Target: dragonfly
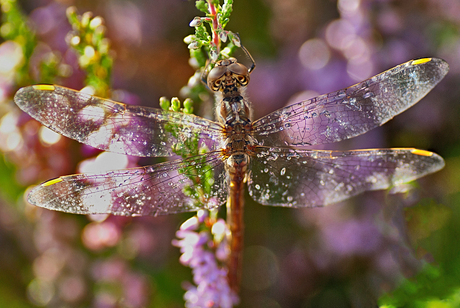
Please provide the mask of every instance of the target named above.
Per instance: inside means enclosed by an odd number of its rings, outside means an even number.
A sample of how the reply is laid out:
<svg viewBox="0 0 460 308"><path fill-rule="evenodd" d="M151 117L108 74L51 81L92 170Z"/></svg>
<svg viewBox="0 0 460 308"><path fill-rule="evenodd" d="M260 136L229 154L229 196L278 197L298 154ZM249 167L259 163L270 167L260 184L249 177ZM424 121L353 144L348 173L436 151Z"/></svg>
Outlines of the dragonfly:
<svg viewBox="0 0 460 308"><path fill-rule="evenodd" d="M306 147L336 142L360 135L385 123L423 98L447 73L449 68L446 62L437 58L426 58L409 61L347 88L288 105L253 122L251 103L244 94L253 66L249 69L234 58L228 58L217 62L208 74L207 84L217 95L215 110L217 120L213 121L191 114L125 104L55 85L36 85L23 88L16 93L14 101L24 111L55 132L101 150L142 157L174 157L178 147L194 139L198 147L208 149L204 152L153 165L94 174L73 174L50 180L32 189L27 198L31 204L48 209L78 214L93 214L104 213L127 216L159 215L217 208L227 202L227 218L231 232L229 268L238 268L242 251L244 191L247 184L249 195L256 201L264 205L298 208L323 206L339 202L365 191L386 189L398 186L439 170L445 165L442 157L432 152L411 148L365 149L344 151L314 150ZM229 269L229 280L233 289L238 283L240 275Z"/></svg>

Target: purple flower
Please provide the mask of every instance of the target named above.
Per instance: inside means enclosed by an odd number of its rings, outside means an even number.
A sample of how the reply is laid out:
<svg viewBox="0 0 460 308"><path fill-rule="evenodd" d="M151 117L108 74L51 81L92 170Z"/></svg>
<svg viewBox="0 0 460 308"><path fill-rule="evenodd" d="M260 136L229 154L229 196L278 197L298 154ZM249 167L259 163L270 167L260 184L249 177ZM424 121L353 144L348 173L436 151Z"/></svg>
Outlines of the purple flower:
<svg viewBox="0 0 460 308"><path fill-rule="evenodd" d="M192 308L197 307L215 307L230 308L237 304L239 300L236 294L230 289L227 279L227 268L219 262L227 260L229 254L229 250L226 236L228 229L225 223L222 219L216 220L209 218L205 211L200 211L197 215L184 222L176 235L180 240L174 240L173 245L179 247L182 254L180 258L181 263L192 268L193 278L195 285L188 285L184 298L186 302L186 307Z"/></svg>

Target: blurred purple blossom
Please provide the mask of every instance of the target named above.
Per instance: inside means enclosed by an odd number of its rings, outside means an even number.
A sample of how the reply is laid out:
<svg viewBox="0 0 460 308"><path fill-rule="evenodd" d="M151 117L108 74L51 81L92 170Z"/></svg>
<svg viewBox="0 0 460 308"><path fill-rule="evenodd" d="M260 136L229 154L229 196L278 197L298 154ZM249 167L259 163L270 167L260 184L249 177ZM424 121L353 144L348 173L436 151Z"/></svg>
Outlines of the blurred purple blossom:
<svg viewBox="0 0 460 308"><path fill-rule="evenodd" d="M199 213L182 224L180 229L175 233L179 240L174 240L173 245L179 247L182 254L180 258L181 263L192 268L193 278L195 285L186 285L186 293L183 295L186 302L186 307L192 308L207 307L213 307L230 308L238 303L238 296L230 289L227 279L227 268L223 265L218 265L229 258L229 250L226 238L229 232L224 220L220 219L216 221L209 219L205 211L200 210Z"/></svg>
<svg viewBox="0 0 460 308"><path fill-rule="evenodd" d="M101 291L96 295L95 300L94 307L112 307L116 304L120 304L124 306L135 307L145 307L150 292L148 282L144 275L132 272L128 263L124 260L116 258L104 260L94 263L92 275L94 276L95 283L100 285ZM113 287L118 287L123 291L122 295L114 290Z"/></svg>

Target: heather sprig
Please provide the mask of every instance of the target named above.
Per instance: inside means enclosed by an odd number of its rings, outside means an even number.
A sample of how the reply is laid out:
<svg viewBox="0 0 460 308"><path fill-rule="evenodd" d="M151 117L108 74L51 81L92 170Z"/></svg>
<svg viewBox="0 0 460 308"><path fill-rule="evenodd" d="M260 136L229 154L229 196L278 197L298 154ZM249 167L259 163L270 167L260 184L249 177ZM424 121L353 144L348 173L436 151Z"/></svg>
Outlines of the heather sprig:
<svg viewBox="0 0 460 308"><path fill-rule="evenodd" d="M34 74L32 66L31 60L35 53L38 42L34 30L31 26L26 15L21 10L16 0L0 0L0 6L2 19L2 23L0 29L0 34L3 39L12 43L19 47L20 52L15 54L16 58L21 57L21 60L17 60L18 65L14 68L14 75L12 82L18 86L24 86L37 83L53 83L56 77L67 76L69 72L68 67L62 63L59 53L52 51L40 55L39 64L39 69ZM9 61L4 56L3 61Z"/></svg>
<svg viewBox="0 0 460 308"><path fill-rule="evenodd" d="M206 88L202 82L203 77L216 61L221 59L230 57L236 48L241 46L239 36L231 31L225 29L232 11L233 0L224 0L222 5L219 1L205 1L201 0L196 2L196 6L201 12L205 13L205 16L197 16L188 24L195 29L195 33L184 38L184 41L188 46L190 53L190 58L189 63L197 71L189 80L188 85L181 90L182 95L192 98L196 102L200 102L203 97L207 97L208 93ZM222 49L222 43L228 44Z"/></svg>
<svg viewBox="0 0 460 308"><path fill-rule="evenodd" d="M110 96L110 88L113 59L110 53L110 42L105 36L106 29L104 25L104 20L100 16L93 17L91 12L86 12L79 16L75 7L70 7L66 11L68 20L71 25L73 30L68 34L66 39L68 44L76 51L79 56L78 61L79 66L84 70L86 74L85 85L93 87L94 93L99 96L106 97Z"/></svg>
<svg viewBox="0 0 460 308"><path fill-rule="evenodd" d="M200 210L197 214L182 224L176 235L180 240L173 240L173 245L179 247L182 254L180 258L181 263L192 268L194 282L197 286L191 285L186 286L187 291L184 295L187 308L210 307L232 308L238 301L238 297L230 288L227 282L227 270L225 266L225 261L229 255L229 247L227 241L229 231L224 219L217 219L217 212Z"/></svg>
<svg viewBox="0 0 460 308"><path fill-rule="evenodd" d="M224 0L222 5L217 1L208 0L207 2L201 0L196 2L196 5L198 9L206 14L206 17L195 17L190 24L190 26L195 28L195 35L189 35L184 39L191 51L191 58L197 55L195 51L204 47L205 51L209 54L209 57L213 62L227 56L235 46L240 46L240 44L238 36L232 32L225 29L232 11L233 0ZM222 54L221 51L221 42L226 42L228 38L230 38L229 49ZM208 24L210 29L210 34L204 24Z"/></svg>
<svg viewBox="0 0 460 308"><path fill-rule="evenodd" d="M27 18L21 11L16 0L0 0L0 6L2 14L2 24L0 29L0 33L3 39L13 41L20 45L24 61L22 61L22 65L16 70L16 84L27 84L32 82L29 72L29 67L30 59L34 51L37 41L34 33L27 23Z"/></svg>
<svg viewBox="0 0 460 308"><path fill-rule="evenodd" d="M211 191L211 187L214 181L214 174L211 166L205 163L205 158L197 155L204 154L209 150L204 146L199 146L199 134L195 132L194 136L173 145L173 152L183 158L186 163L178 172L185 174L192 182L192 185L186 186L184 189L184 193L188 196L192 196L196 201L197 206L206 206L206 195L210 195ZM164 111L182 112L188 114L193 114L193 103L190 99L186 99L183 103L183 107L181 107L181 102L177 97L173 97L171 101L164 97L160 97L160 106ZM166 124L165 128L176 140L180 140L179 135L181 128L179 125L170 124ZM187 164L187 158L194 157L196 163L191 164Z"/></svg>

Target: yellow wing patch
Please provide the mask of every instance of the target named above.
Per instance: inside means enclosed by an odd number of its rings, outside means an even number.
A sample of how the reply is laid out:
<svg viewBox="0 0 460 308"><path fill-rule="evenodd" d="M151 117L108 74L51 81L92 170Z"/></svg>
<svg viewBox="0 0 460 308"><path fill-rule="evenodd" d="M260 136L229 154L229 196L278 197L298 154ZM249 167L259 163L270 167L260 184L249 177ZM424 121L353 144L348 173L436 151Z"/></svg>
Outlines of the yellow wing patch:
<svg viewBox="0 0 460 308"><path fill-rule="evenodd" d="M64 181L60 178L55 178L57 179L53 179L42 184L40 185L43 187L45 187L53 185L62 181Z"/></svg>
<svg viewBox="0 0 460 308"><path fill-rule="evenodd" d="M33 88L37 90L48 91L53 91L55 90L55 86L51 85L34 85Z"/></svg>
<svg viewBox="0 0 460 308"><path fill-rule="evenodd" d="M432 58L423 58L421 59L413 60L411 64L413 65L417 65L422 64L428 62L432 60Z"/></svg>
<svg viewBox="0 0 460 308"><path fill-rule="evenodd" d="M433 153L429 151L417 149L413 149L411 152L411 153L416 155L427 156L429 157L433 155Z"/></svg>

